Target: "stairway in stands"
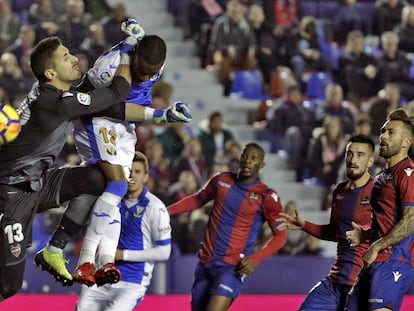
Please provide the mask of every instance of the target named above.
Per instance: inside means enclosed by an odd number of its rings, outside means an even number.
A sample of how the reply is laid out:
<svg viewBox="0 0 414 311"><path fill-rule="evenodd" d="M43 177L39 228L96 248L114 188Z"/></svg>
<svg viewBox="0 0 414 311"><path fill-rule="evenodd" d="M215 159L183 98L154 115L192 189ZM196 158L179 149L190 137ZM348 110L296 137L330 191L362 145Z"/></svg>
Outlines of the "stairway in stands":
<svg viewBox="0 0 414 311"><path fill-rule="evenodd" d="M184 101L190 103L193 117L192 125L197 130L200 122L206 119L211 112L218 110L223 113L225 123L233 133L236 139L242 143L256 141L266 150L266 168L262 170L262 178L268 185L276 190L282 198L282 202L292 199L296 201L303 215L307 219L321 224L329 222L329 212L321 210L324 190L317 186L295 182L295 172L289 169L283 153L270 153L270 144L266 141L257 141L256 134L257 129L248 124L249 116L258 106L258 101L240 98L232 98L223 96L223 89L216 79L215 74L200 67L200 60L196 54L197 47L194 42L182 40L183 32L181 28L174 26L174 18L167 10L167 0L123 0L128 14L142 24L148 34L157 34L167 42L167 56L164 74L164 80L172 84L174 88L172 101ZM334 242L323 242L324 256L334 256L336 251ZM109 0L108 3L112 5L119 1Z"/></svg>

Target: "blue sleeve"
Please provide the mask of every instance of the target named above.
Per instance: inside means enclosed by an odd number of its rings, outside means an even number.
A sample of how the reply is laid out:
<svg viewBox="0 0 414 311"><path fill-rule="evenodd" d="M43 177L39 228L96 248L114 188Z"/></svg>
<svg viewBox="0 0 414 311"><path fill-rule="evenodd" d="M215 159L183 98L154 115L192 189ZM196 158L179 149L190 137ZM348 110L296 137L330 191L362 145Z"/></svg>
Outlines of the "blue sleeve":
<svg viewBox="0 0 414 311"><path fill-rule="evenodd" d="M152 92L151 88L144 85L142 85L146 83L133 83L127 98L124 102L128 102L142 105L143 106L150 106L152 102Z"/></svg>

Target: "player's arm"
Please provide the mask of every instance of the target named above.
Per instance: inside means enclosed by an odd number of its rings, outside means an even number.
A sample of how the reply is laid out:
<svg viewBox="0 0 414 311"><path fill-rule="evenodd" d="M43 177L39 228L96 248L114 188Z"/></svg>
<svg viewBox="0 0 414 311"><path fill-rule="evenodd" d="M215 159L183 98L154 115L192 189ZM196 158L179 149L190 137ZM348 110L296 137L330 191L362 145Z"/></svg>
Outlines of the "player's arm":
<svg viewBox="0 0 414 311"><path fill-rule="evenodd" d="M118 249L116 252L116 260L119 260L135 262L160 261L168 260L171 253L171 239L168 244L162 245L158 245L155 247L143 250L124 250ZM158 241L157 242L163 243L166 241Z"/></svg>
<svg viewBox="0 0 414 311"><path fill-rule="evenodd" d="M171 253L171 231L170 218L165 206L161 201L151 201L148 213L149 225L149 229L151 233L151 238L155 243L155 247L142 250L124 250L118 249L116 253L116 259L120 260L137 262L156 261L161 261L168 260Z"/></svg>
<svg viewBox="0 0 414 311"><path fill-rule="evenodd" d="M180 102L176 102L165 109L146 107L132 103L125 103L125 120L129 121L133 121L152 120L157 123L164 122L190 122L192 118L189 108L188 104Z"/></svg>
<svg viewBox="0 0 414 311"><path fill-rule="evenodd" d="M414 233L414 205L404 205L402 208L402 217L398 223L384 236L376 241L372 243L364 255L364 261L366 265L370 265L376 258L379 252L388 248L400 242L406 238L410 235Z"/></svg>
<svg viewBox="0 0 414 311"><path fill-rule="evenodd" d="M321 239L331 241L337 241L334 225L332 223L323 225L316 224L307 220L302 217L297 209L295 209L295 216L282 212L280 214L281 218L278 219L286 224L286 229L297 230L302 230L315 237Z"/></svg>
<svg viewBox="0 0 414 311"><path fill-rule="evenodd" d="M196 193L185 197L182 199L168 206L167 209L170 215L174 215L179 214L185 212L189 212L201 207L213 199L216 193L217 189L216 185L219 179L220 173L216 173L216 174L212 176L205 186Z"/></svg>
<svg viewBox="0 0 414 311"><path fill-rule="evenodd" d="M270 194L266 195L263 209L265 218L268 222L271 228L272 232L272 237L265 243L263 247L251 255L245 256L242 258L238 266L239 273L247 275L255 271L258 264L265 258L272 255L285 245L287 240L287 234L286 229L282 226L279 220L281 211L283 210L281 205L280 198L275 192L271 191Z"/></svg>

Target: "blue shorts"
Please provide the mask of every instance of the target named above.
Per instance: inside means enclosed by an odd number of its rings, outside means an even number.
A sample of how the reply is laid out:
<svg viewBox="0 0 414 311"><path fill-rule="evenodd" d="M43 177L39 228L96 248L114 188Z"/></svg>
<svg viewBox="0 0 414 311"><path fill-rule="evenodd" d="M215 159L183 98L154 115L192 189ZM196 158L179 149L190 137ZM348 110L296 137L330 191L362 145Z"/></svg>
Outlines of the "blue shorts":
<svg viewBox="0 0 414 311"><path fill-rule="evenodd" d="M351 292L347 304L347 308L344 310L352 311L364 308L367 310L373 310L381 308L387 308L391 310L399 310L401 306L404 296L407 292L411 284L414 277L414 270L410 263L393 260L384 262L374 263L371 265L369 269L365 269L364 273L361 277L361 282L358 282Z"/></svg>
<svg viewBox="0 0 414 311"><path fill-rule="evenodd" d="M299 309L305 311L332 311L343 310L348 293L351 288L351 286L332 283L328 278L324 278L318 282L308 293Z"/></svg>
<svg viewBox="0 0 414 311"><path fill-rule="evenodd" d="M223 263L210 263L204 264L199 262L196 267L195 274L195 278L191 292L191 304L193 309L203 309L207 306L210 296L215 295L223 296L231 298L233 301L239 295L242 282L242 276L237 271L237 267L235 266Z"/></svg>

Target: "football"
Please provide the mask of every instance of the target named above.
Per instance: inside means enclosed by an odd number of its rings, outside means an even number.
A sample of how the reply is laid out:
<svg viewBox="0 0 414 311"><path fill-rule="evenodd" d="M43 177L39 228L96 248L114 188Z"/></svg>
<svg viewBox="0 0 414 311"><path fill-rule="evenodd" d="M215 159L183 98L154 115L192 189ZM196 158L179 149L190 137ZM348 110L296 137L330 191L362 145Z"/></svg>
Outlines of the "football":
<svg viewBox="0 0 414 311"><path fill-rule="evenodd" d="M0 103L0 145L6 144L16 139L19 133L21 128L19 115L13 106L6 104Z"/></svg>

